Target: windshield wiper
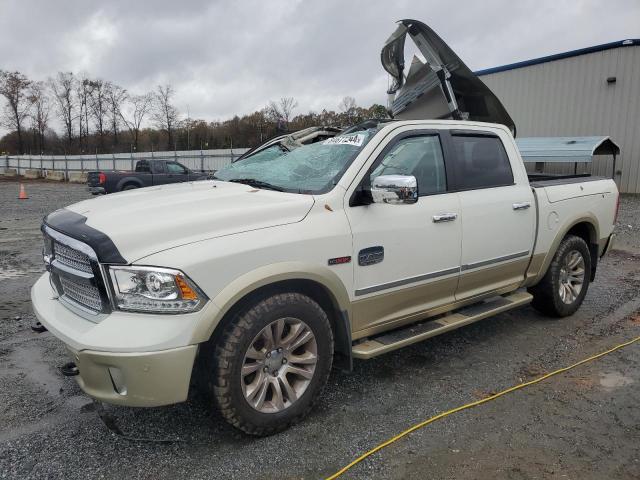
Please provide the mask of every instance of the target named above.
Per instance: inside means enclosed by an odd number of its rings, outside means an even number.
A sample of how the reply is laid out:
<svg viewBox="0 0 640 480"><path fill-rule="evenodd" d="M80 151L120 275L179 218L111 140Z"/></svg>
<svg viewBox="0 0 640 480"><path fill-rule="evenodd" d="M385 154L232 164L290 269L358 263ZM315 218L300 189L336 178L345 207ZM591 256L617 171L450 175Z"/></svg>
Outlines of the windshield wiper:
<svg viewBox="0 0 640 480"><path fill-rule="evenodd" d="M249 178L236 178L228 180L230 182L245 184L253 187L273 190L281 192L284 192L284 189L275 185L255 179Z"/></svg>

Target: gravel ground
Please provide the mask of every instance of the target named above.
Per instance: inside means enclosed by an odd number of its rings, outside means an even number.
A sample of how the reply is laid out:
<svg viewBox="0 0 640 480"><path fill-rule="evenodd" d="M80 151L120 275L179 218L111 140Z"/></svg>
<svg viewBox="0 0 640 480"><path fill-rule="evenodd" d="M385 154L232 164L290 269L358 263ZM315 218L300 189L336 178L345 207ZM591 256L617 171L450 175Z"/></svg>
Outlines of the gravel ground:
<svg viewBox="0 0 640 480"><path fill-rule="evenodd" d="M640 253L640 195L621 195L620 207L616 231L616 238L614 244L616 249L627 251L635 253Z"/></svg>
<svg viewBox="0 0 640 480"><path fill-rule="evenodd" d="M28 201L17 202L17 183L0 181L0 478L268 478L281 479L326 477L369 448L421 420L573 362L640 334L640 254L640 238L640 202L638 197L623 197L620 226L633 225L622 236L624 251L614 251L600 264L597 277L577 315L558 321L546 319L527 306L370 361L356 361L354 373L333 372L320 404L306 420L282 434L263 439L248 438L225 424L211 409L206 398L194 388L188 402L165 408L135 409L94 404L77 386L73 379L62 377L56 369L67 361L63 345L48 333L34 334L29 328L34 319L30 310L29 289L42 270L39 224L44 213L87 197L83 185L27 184ZM640 478L640 343L562 375L426 427L373 456L347 473L344 478L532 479L537 478L623 479Z"/></svg>

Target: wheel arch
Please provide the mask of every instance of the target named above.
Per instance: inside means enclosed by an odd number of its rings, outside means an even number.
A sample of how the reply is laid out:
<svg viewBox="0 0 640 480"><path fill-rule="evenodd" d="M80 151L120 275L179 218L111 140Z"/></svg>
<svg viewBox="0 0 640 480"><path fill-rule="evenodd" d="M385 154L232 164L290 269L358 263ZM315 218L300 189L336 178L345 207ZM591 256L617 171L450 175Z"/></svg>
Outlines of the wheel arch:
<svg viewBox="0 0 640 480"><path fill-rule="evenodd" d="M591 258L591 265L590 280L594 281L597 266L599 245L599 231L597 219L593 216L585 216L576 219L568 224L557 233L545 257L541 267L534 281L531 285L537 284L545 275L563 239L568 235L575 235L585 240L589 249Z"/></svg>
<svg viewBox="0 0 640 480"><path fill-rule="evenodd" d="M327 313L333 330L335 351L347 357L349 369L351 365L351 303L346 288L338 276L331 270L315 265L307 265L297 262L273 264L248 273L238 278L225 287L212 301L217 308L217 313L198 332L199 341L215 340L216 336L233 317L245 307L275 293L284 292L296 292L304 294L315 300Z"/></svg>
<svg viewBox="0 0 640 480"><path fill-rule="evenodd" d="M139 188L143 187L143 186L142 182L138 179L134 177L125 177L119 181L116 187L116 191L122 191L122 189L126 186L130 184L135 185Z"/></svg>

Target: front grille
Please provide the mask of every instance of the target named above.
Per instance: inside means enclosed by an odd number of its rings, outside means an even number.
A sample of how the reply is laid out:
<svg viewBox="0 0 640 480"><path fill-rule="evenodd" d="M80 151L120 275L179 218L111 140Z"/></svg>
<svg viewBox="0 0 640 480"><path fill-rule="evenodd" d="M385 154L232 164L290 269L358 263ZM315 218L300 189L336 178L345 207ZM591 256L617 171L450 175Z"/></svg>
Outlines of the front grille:
<svg viewBox="0 0 640 480"><path fill-rule="evenodd" d="M98 288L92 285L77 282L65 277L59 277L63 292L62 291L63 296L81 305L97 312L102 309L102 302L100 292Z"/></svg>
<svg viewBox="0 0 640 480"><path fill-rule="evenodd" d="M68 307L80 307L80 311L89 315L79 314L92 321L100 321L99 313L110 313L108 296L97 257L89 245L54 230L45 225L43 229L45 244L43 254L45 262L50 273L50 280L57 292L61 301L66 301Z"/></svg>
<svg viewBox="0 0 640 480"><path fill-rule="evenodd" d="M73 269L88 273L92 273L92 268L89 256L77 250L76 250L56 241L53 247L55 257L60 263Z"/></svg>

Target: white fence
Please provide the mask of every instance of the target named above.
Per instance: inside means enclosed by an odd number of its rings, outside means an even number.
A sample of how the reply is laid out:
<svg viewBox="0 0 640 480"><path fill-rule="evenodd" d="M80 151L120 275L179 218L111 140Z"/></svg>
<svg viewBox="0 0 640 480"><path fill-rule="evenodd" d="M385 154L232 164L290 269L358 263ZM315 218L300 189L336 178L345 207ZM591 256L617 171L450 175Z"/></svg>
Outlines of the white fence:
<svg viewBox="0 0 640 480"><path fill-rule="evenodd" d="M193 170L213 171L223 168L249 149L243 148L241 149L226 149L208 150L151 152L89 155L36 155L4 156L0 157L0 172L9 169L16 169L19 176L26 170L41 170L42 176L51 171L64 171L68 179L68 172L83 172L99 170L133 170L137 161L142 160L162 159L176 161Z"/></svg>

